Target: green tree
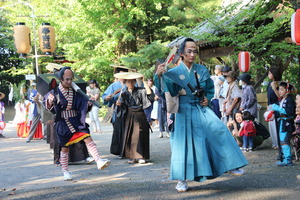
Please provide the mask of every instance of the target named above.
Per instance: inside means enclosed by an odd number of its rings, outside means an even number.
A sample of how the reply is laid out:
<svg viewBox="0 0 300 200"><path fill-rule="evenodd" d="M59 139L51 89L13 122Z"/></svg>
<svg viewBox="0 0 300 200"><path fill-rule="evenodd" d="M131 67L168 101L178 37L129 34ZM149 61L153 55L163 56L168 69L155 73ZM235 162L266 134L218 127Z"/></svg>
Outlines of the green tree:
<svg viewBox="0 0 300 200"><path fill-rule="evenodd" d="M293 5L288 2L280 0L269 1L265 0L258 0L255 4L247 9L243 9L236 13L236 5L223 11L227 15L216 15L208 20L210 22L211 28L216 31L213 33L204 33L194 37L200 40L205 40L209 42L216 42L221 46L234 46L235 50L231 57L232 65L236 67L237 65L237 54L241 51L249 51L252 55L251 60L252 74L257 75L257 81L264 74L265 70L263 66L267 65L280 68L283 74L285 79L291 80L294 74L289 73L289 70L283 73L288 67L295 67L295 65L290 65L291 61L297 60L300 52L298 47L293 43L290 42L290 22L291 14L294 12ZM299 66L297 68L299 71Z"/></svg>

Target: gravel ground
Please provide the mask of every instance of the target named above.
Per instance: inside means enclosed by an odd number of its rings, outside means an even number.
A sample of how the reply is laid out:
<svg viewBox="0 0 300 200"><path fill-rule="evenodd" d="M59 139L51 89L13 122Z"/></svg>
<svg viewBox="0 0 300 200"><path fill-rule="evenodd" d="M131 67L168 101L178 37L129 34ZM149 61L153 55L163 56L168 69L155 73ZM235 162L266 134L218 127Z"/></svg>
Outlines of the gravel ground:
<svg viewBox="0 0 300 200"><path fill-rule="evenodd" d="M82 164L70 165L70 169L73 173L73 181L62 181L62 174L61 169L53 165L53 156L48 144L43 140L34 140L29 143L25 143L25 139L17 138L15 128L9 123L4 134L7 138L0 140L0 157L2 162L0 164L0 199L205 199L299 199L299 194L300 165L297 161L293 167L279 167L275 166L276 151L271 149L271 144L269 139L255 151L244 154L250 163L245 168L245 175L239 177L225 174L218 178L200 183L192 181L188 182L190 190L186 193L179 193L174 189L176 181L169 180L170 148L168 138L158 138L158 130L154 128L154 133L150 135L151 146L151 160L145 165L137 164L131 165L125 164L126 160L122 160L113 155L109 154L109 148L112 129L110 124L102 124L103 134L93 135L95 141L102 156L111 160L112 164L107 169L100 171L96 169L96 164Z"/></svg>

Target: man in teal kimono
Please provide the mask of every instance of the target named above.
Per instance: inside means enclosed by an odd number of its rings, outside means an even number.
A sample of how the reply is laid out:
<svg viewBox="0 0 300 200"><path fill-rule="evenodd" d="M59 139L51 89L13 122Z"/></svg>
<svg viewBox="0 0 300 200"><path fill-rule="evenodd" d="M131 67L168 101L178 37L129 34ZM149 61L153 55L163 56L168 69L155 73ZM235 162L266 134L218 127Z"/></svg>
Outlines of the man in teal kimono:
<svg viewBox="0 0 300 200"><path fill-rule="evenodd" d="M155 79L155 84L165 95L168 106L167 107L169 113L175 113L175 119L174 132L171 136L171 151L172 149L170 176L171 180L179 180L176 188L178 192L183 192L188 191L187 180L202 181L215 178L227 172L237 175L243 175L243 170L238 169L248 164L248 163L228 129L220 120L211 109L207 106L214 94L214 85L207 68L194 62L198 52L196 44L190 37L184 40L179 49L182 60L180 65L166 72L163 65L159 65ZM197 82L195 77L197 77L201 87L204 91L204 98L194 93L188 85L189 83L195 90L197 87Z"/></svg>

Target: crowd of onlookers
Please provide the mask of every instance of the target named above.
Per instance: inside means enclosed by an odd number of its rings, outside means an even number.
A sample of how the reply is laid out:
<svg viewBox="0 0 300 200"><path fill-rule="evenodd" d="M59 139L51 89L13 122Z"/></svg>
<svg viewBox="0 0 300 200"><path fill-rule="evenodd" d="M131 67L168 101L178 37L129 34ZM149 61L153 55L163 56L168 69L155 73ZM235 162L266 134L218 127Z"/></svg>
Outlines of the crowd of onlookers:
<svg viewBox="0 0 300 200"><path fill-rule="evenodd" d="M254 148L262 144L265 139L271 137L273 149L279 149L277 165L282 166L288 166L292 165L292 153L291 146L295 154L297 160L298 158L299 149L300 119L300 96L298 92L295 103L294 96L296 90L292 84L281 80L280 71L276 68L270 68L268 73L269 83L267 87L267 94L268 104L267 111L264 116L266 121L268 121L268 130L263 124L258 121L258 113L260 105L258 104L255 90L252 85L252 76L248 73L243 73L239 76L227 66L216 65L212 78L214 82L215 93L211 103L212 109L215 113L227 126L243 151L248 152L252 152ZM292 146L290 143L292 140Z"/></svg>

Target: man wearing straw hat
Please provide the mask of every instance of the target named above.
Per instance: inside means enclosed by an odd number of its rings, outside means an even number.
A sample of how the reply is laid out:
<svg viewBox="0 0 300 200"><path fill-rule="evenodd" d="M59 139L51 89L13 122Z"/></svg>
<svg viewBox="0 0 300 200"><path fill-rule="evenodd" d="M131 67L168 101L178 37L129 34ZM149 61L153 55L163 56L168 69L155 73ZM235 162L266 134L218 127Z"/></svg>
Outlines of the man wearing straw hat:
<svg viewBox="0 0 300 200"><path fill-rule="evenodd" d="M153 103L154 99L154 94L147 84L144 83L145 88L137 87L135 86L138 78L142 78L142 75L138 73L129 72L127 73L123 73L115 74L116 78L126 79L125 83L127 88L126 91L122 92L116 104L119 107L126 113L125 117L124 136L123 144L122 148L121 157L129 159L128 163L133 164L138 162L142 164L146 163L146 160L150 158L149 132L150 126L148 122L145 114L144 109L148 108Z"/></svg>
<svg viewBox="0 0 300 200"><path fill-rule="evenodd" d="M123 143L124 129L124 118L122 114L116 115L117 112L123 112L116 106L116 102L119 97L121 90L122 92L125 88L124 80L120 78L115 77L116 81L114 83L110 84L108 88L105 91L102 96L103 101L103 105L107 105L109 108L108 112L104 120L106 122L110 120L113 126L113 132L111 144L110 149L110 153L115 155L120 156ZM121 73L128 72L129 68L122 66L114 66L114 71L118 73Z"/></svg>

